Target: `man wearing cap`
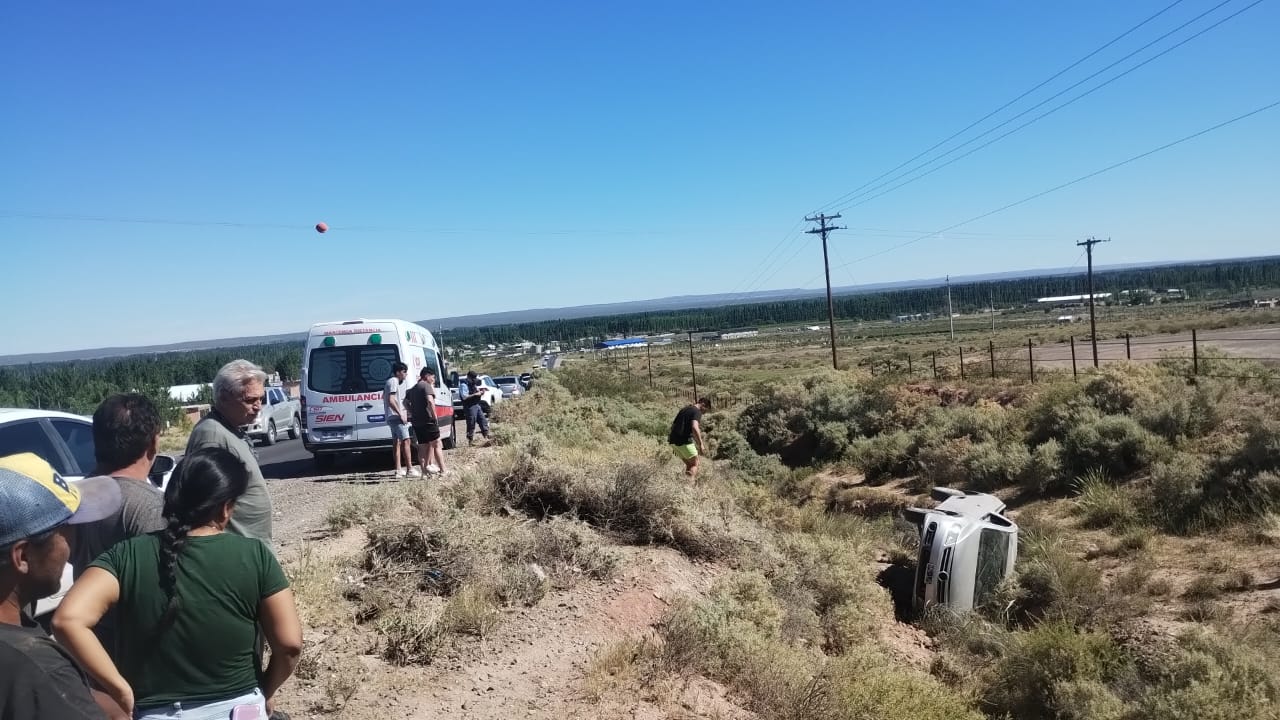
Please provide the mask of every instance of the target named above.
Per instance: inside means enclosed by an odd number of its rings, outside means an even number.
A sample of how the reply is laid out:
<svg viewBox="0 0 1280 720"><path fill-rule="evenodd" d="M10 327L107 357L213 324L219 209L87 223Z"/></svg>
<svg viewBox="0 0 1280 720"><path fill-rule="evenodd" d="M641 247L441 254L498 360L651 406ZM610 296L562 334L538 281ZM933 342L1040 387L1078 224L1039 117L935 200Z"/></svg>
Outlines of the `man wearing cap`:
<svg viewBox="0 0 1280 720"><path fill-rule="evenodd" d="M99 521L117 512L121 502L119 487L109 476L68 483L48 463L30 452L0 458L0 718L7 720L76 719L124 716L107 696L92 691L86 673L22 609L58 592L70 551L67 526Z"/></svg>

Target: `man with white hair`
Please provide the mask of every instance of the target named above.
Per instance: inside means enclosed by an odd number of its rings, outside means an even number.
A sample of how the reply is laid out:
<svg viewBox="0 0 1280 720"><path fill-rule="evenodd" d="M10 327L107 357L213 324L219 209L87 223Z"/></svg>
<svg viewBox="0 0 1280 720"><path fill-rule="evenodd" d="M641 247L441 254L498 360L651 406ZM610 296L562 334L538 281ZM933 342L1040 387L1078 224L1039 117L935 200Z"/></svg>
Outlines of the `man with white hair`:
<svg viewBox="0 0 1280 720"><path fill-rule="evenodd" d="M250 473L249 485L243 496L236 502L227 530L236 534L261 540L270 548L272 540L272 504L265 481L250 443L241 429L258 415L265 401L265 386L267 375L260 367L242 358L226 364L218 372L213 381L213 406L209 414L196 425L191 434L186 449L187 455L200 448L215 446L228 449L242 461Z"/></svg>

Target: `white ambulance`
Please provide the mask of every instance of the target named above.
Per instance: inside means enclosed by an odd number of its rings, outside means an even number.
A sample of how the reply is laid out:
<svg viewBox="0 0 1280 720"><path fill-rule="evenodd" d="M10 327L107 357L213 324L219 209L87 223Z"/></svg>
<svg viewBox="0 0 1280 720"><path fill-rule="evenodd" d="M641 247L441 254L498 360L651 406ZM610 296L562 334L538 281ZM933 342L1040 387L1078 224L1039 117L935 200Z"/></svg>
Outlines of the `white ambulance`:
<svg viewBox="0 0 1280 720"><path fill-rule="evenodd" d="M402 320L359 320L319 323L311 327L303 352L300 389L304 447L314 455L317 465L327 468L339 454L391 450L392 442L383 402L383 389L396 361L403 362L410 368L406 384L416 383L422 368L431 368L436 375L435 408L444 448L451 449L456 445L452 402L439 347L433 335L424 327Z"/></svg>

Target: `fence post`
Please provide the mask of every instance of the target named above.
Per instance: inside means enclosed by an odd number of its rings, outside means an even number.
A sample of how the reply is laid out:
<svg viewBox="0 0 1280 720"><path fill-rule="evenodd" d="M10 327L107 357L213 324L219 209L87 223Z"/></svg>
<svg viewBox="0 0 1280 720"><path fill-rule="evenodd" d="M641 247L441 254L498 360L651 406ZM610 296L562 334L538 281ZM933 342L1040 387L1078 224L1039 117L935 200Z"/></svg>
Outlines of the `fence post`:
<svg viewBox="0 0 1280 720"><path fill-rule="evenodd" d="M994 344L993 340L989 340L989 353L991 369L991 378L996 379L996 364L994 350Z"/></svg>
<svg viewBox="0 0 1280 720"><path fill-rule="evenodd" d="M1034 363L1033 344L1031 338L1028 338L1027 342L1028 352L1030 382L1034 383L1035 381Z"/></svg>
<svg viewBox="0 0 1280 720"><path fill-rule="evenodd" d="M963 351L963 346L959 346L959 360L960 364L959 369L961 379L965 379L965 373Z"/></svg>
<svg viewBox="0 0 1280 720"><path fill-rule="evenodd" d="M1197 331L1193 327L1192 332L1193 356L1193 375L1198 375L1198 346Z"/></svg>
<svg viewBox="0 0 1280 720"><path fill-rule="evenodd" d="M1071 355L1073 375L1073 379L1078 379L1078 373L1074 335L1070 336Z"/></svg>
<svg viewBox="0 0 1280 720"><path fill-rule="evenodd" d="M1131 351L1131 335L1127 332L1125 337L1126 347L1126 360L1132 360Z"/></svg>
<svg viewBox="0 0 1280 720"><path fill-rule="evenodd" d="M907 360L908 372L909 377L913 372L912 358L908 353Z"/></svg>
<svg viewBox="0 0 1280 720"><path fill-rule="evenodd" d="M937 353L938 352L934 351L931 356L932 362L933 379L938 379L937 360Z"/></svg>

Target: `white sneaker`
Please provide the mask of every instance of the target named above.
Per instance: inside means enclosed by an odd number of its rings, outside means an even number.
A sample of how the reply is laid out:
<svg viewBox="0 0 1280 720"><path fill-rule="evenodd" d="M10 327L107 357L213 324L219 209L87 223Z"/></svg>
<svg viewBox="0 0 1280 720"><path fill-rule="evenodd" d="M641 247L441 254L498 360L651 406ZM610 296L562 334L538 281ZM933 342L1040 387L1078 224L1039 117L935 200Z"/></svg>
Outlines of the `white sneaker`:
<svg viewBox="0 0 1280 720"><path fill-rule="evenodd" d="M422 477L422 473L419 467L415 466L408 469L408 475L412 477Z"/></svg>
<svg viewBox="0 0 1280 720"><path fill-rule="evenodd" d="M436 464L432 463L427 466L428 473L440 473L440 468Z"/></svg>
<svg viewBox="0 0 1280 720"><path fill-rule="evenodd" d="M406 471L404 468L400 468L395 471L395 477L406 477Z"/></svg>

